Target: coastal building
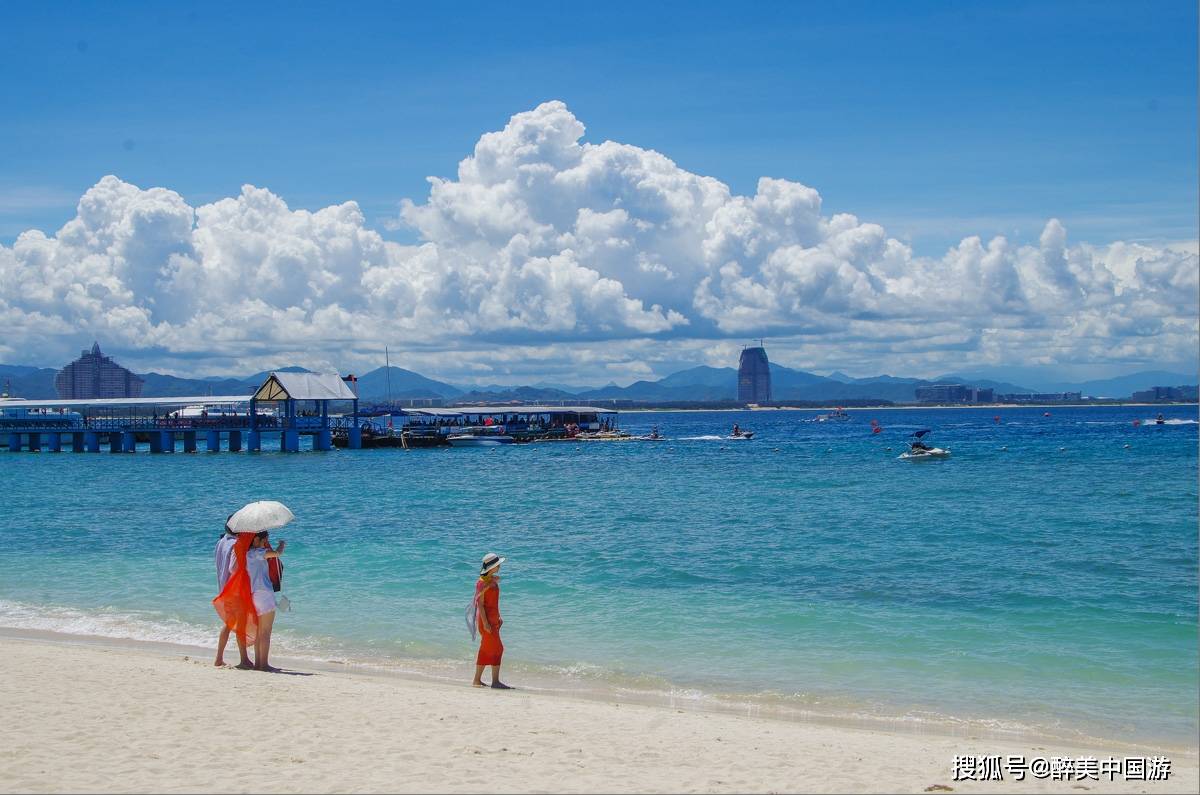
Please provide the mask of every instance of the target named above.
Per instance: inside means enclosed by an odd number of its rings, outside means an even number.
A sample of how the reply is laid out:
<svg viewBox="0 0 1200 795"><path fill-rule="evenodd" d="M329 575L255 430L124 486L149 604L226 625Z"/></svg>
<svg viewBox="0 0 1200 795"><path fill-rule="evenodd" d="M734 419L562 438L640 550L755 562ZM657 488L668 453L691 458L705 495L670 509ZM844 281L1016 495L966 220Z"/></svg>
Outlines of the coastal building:
<svg viewBox="0 0 1200 795"><path fill-rule="evenodd" d="M744 348L740 357L738 373L738 401L742 403L762 404L771 402L771 376L769 363L764 347L760 346Z"/></svg>
<svg viewBox="0 0 1200 795"><path fill-rule="evenodd" d="M115 363L110 357L103 355L97 341L90 350L81 350L81 356L58 372L55 378L55 385L59 400L78 399L136 398L141 396L143 380L129 370Z"/></svg>
<svg viewBox="0 0 1200 795"><path fill-rule="evenodd" d="M1039 404L1061 402L1078 402L1082 400L1082 392L1064 392L1062 393L1039 393L1017 394L1004 394L999 396L998 401L1005 403L1024 403Z"/></svg>
<svg viewBox="0 0 1200 795"><path fill-rule="evenodd" d="M934 384L936 385L920 386L916 387L915 392L916 400L920 402L933 403L963 403L968 402L969 392L969 387L961 384Z"/></svg>
<svg viewBox="0 0 1200 795"><path fill-rule="evenodd" d="M1200 387L1193 385L1188 386L1155 386L1147 390L1134 392L1131 399L1136 402L1179 401L1196 401L1200 395Z"/></svg>
<svg viewBox="0 0 1200 795"><path fill-rule="evenodd" d="M968 385L958 384L936 384L916 387L915 392L916 401L924 403L951 404L967 404L990 403L994 401L994 390L990 388L980 388Z"/></svg>

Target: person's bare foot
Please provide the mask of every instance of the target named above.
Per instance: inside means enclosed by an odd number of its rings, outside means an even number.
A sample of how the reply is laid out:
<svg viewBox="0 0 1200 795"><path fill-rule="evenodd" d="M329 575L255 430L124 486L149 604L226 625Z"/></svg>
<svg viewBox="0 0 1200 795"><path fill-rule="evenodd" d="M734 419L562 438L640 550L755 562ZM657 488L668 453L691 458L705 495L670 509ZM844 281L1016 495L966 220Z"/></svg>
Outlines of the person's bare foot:
<svg viewBox="0 0 1200 795"><path fill-rule="evenodd" d="M255 666L249 661L245 661L238 664L235 668L239 670L255 670Z"/></svg>
<svg viewBox="0 0 1200 795"><path fill-rule="evenodd" d="M512 689L511 687L499 681L494 681L490 686L491 688L496 689Z"/></svg>
<svg viewBox="0 0 1200 795"><path fill-rule="evenodd" d="M486 687L486 685L480 681L473 681L472 683L472 687L481 688Z"/></svg>
<svg viewBox="0 0 1200 795"><path fill-rule="evenodd" d="M214 667L226 667L227 664L224 662L222 658L218 657L214 662Z"/></svg>

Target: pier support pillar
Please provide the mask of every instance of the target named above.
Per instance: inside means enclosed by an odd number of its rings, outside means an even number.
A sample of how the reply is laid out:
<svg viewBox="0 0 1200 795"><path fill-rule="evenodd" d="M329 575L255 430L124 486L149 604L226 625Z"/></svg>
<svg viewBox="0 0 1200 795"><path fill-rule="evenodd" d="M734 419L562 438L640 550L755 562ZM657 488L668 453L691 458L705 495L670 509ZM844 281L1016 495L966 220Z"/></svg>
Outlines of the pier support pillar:
<svg viewBox="0 0 1200 795"><path fill-rule="evenodd" d="M361 449L362 445L362 432L361 427L350 427L348 430L348 447L351 449Z"/></svg>
<svg viewBox="0 0 1200 795"><path fill-rule="evenodd" d="M209 453L215 453L220 451L220 432L216 430L210 430L206 432L206 448Z"/></svg>
<svg viewBox="0 0 1200 795"><path fill-rule="evenodd" d="M160 433L156 432L151 432L149 441L150 453L159 453L163 452L162 443L162 437Z"/></svg>
<svg viewBox="0 0 1200 795"><path fill-rule="evenodd" d="M99 434L94 431L85 431L83 435L84 437L84 446L86 451L96 453L100 452L100 447Z"/></svg>
<svg viewBox="0 0 1200 795"><path fill-rule="evenodd" d="M229 441L228 448L230 452L239 452L242 448L242 432L239 430L231 430L228 434Z"/></svg>
<svg viewBox="0 0 1200 795"><path fill-rule="evenodd" d="M50 452L61 452L61 435L58 431L47 435L47 447Z"/></svg>
<svg viewBox="0 0 1200 795"><path fill-rule="evenodd" d="M251 452L261 452L261 432L257 430L249 430L247 438L247 450Z"/></svg>
<svg viewBox="0 0 1200 795"><path fill-rule="evenodd" d="M40 433L32 433L28 435L28 449L32 452L39 452L41 449L41 443L42 441Z"/></svg>
<svg viewBox="0 0 1200 795"><path fill-rule="evenodd" d="M196 431L183 431L184 449L184 453L195 453L197 449L197 438Z"/></svg>
<svg viewBox="0 0 1200 795"><path fill-rule="evenodd" d="M9 452L20 452L22 449L22 436L18 433L9 433L8 436Z"/></svg>
<svg viewBox="0 0 1200 795"><path fill-rule="evenodd" d="M110 453L118 453L122 452L122 435L118 432L112 432L108 434L109 444Z"/></svg>
<svg viewBox="0 0 1200 795"><path fill-rule="evenodd" d="M123 452L130 453L136 452L136 434L132 431L123 431L121 434L121 442Z"/></svg>
<svg viewBox="0 0 1200 795"><path fill-rule="evenodd" d="M282 433L281 444L283 452L299 452L299 432L295 429L285 429Z"/></svg>
<svg viewBox="0 0 1200 795"><path fill-rule="evenodd" d="M175 453L175 435L174 431L160 431L162 440L161 443L162 451L168 453Z"/></svg>
<svg viewBox="0 0 1200 795"><path fill-rule="evenodd" d="M80 453L85 451L85 441L83 432L72 432L72 451L76 453Z"/></svg>
<svg viewBox="0 0 1200 795"><path fill-rule="evenodd" d="M314 448L323 451L328 451L332 449L332 435L330 429L324 427L314 438Z"/></svg>

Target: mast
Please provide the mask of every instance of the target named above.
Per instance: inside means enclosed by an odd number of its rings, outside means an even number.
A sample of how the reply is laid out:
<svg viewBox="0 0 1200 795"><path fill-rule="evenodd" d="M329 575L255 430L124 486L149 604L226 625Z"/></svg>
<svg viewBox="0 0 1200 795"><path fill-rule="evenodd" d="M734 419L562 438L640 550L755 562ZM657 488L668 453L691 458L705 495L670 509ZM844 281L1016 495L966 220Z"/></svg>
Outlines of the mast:
<svg viewBox="0 0 1200 795"><path fill-rule="evenodd" d="M392 406L392 401L390 389L390 358L387 346L385 344L385 365L386 387L387 405Z"/></svg>

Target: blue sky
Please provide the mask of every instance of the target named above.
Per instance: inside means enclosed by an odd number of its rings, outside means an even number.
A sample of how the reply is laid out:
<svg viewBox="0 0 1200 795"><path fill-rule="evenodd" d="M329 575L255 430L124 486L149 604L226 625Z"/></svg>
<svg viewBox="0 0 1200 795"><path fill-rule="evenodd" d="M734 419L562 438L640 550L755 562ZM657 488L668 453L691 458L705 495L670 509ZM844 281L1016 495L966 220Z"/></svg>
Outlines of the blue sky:
<svg viewBox="0 0 1200 795"><path fill-rule="evenodd" d="M1194 369L1198 353L1197 4L1195 2L1048 2L608 3L580 9L559 4L47 3L3 6L0 31L0 362L50 364L97 340L134 367L192 374L249 372L286 364L359 370L378 363L386 344L399 364L456 382L626 382L694 364L729 365L747 339L768 336L774 362L819 371L929 375L967 368L1043 366L1093 378L1152 368Z"/></svg>
<svg viewBox="0 0 1200 795"><path fill-rule="evenodd" d="M1197 237L1196 4L1161 0L1153 3L918 3L607 4L581 10L556 4L354 4L7 4L0 32L0 243L31 226L52 231L69 219L81 192L108 172L141 186L168 185L194 205L235 193L244 182L268 187L296 207L316 207L355 198L371 220L393 214L400 199L424 197L426 175L450 175L481 133L548 99L563 99L588 127L587 140L615 139L662 151L691 172L714 176L746 194L762 174L797 180L821 190L828 211L852 211L932 255L969 233L1033 238L1052 215L1089 241L1187 239Z"/></svg>

